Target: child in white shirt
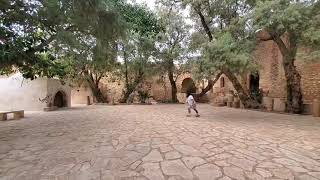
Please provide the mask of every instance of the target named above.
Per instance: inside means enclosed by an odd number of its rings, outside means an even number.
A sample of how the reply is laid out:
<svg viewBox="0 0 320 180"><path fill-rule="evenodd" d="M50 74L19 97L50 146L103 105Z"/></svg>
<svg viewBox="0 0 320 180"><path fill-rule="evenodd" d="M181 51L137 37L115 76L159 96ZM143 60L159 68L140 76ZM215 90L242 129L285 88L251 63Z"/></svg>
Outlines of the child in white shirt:
<svg viewBox="0 0 320 180"><path fill-rule="evenodd" d="M196 112L196 117L199 117L200 116L196 108L196 103L192 94L191 93L187 93L187 98L186 102L188 106L188 113L190 113L186 116L190 116L191 112L191 108L192 109Z"/></svg>

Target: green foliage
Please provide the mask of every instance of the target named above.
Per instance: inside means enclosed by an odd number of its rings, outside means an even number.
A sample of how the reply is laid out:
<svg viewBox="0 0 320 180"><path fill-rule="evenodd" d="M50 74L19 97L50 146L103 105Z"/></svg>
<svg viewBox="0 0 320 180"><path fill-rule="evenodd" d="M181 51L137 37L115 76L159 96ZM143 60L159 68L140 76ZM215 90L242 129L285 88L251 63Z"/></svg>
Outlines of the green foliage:
<svg viewBox="0 0 320 180"><path fill-rule="evenodd" d="M120 70L115 73L119 78L125 80L125 89L123 92L124 95L122 101L126 102L132 92L135 91L136 87L143 82L145 78L155 73L154 72L155 42L157 34L161 31L162 27L158 20L156 15L144 7L142 6L128 4L125 6L121 6L120 10L123 14L123 18L126 22L126 36L121 39L118 47L120 51L117 56L123 59Z"/></svg>
<svg viewBox="0 0 320 180"><path fill-rule="evenodd" d="M259 27L256 28L263 28L271 32L277 32L277 34L281 35L286 32L290 32L301 33L306 29L310 20L310 6L309 2L303 1L298 1L294 2L286 0L277 0L273 1L259 1L256 6L254 10L254 15L255 25Z"/></svg>
<svg viewBox="0 0 320 180"><path fill-rule="evenodd" d="M127 27L129 31L139 34L141 36L156 36L159 32L163 30L163 27L159 22L156 15L145 7L144 7L140 5L123 3L119 3L119 11L122 16L123 20L127 23ZM130 36L130 33L127 35Z"/></svg>
<svg viewBox="0 0 320 180"><path fill-rule="evenodd" d="M147 102L146 101L150 96L148 92L143 90L139 90L138 93L140 102L143 103Z"/></svg>
<svg viewBox="0 0 320 180"><path fill-rule="evenodd" d="M121 33L121 26L118 20L114 2L103 0L75 1L67 0L29 1L11 0L9 1L0 1L0 28L1 38L0 47L0 71L3 73L10 73L14 70L22 71L27 78L33 78L37 76L49 75L54 77L53 72L58 72L58 70L51 71L55 68L60 69L64 69L64 67L58 67L59 63L51 62L66 55L60 50L69 51L68 53L76 49L68 49L71 41L73 47L79 39L89 39L86 37L91 36L91 39L97 38L104 41L114 41ZM53 55L54 58L42 58L41 53L46 52ZM47 69L53 73L46 73Z"/></svg>
<svg viewBox="0 0 320 180"><path fill-rule="evenodd" d="M188 53L189 35L191 27L185 22L185 18L182 14L171 8L171 11L169 11L170 7L163 6L157 10L161 21L165 28L159 33L156 44L158 61L157 62L159 65L159 71L164 73L168 72L172 72L175 76L179 76L184 70L184 65L188 57Z"/></svg>
<svg viewBox="0 0 320 180"><path fill-rule="evenodd" d="M191 7L191 16L196 22L194 27L197 31L192 34L191 40L189 47L192 52L197 55L190 63L194 66L193 73L199 79L206 78L210 79L215 74L223 69L228 69L235 73L241 73L255 70L258 68L253 60L251 53L253 52L255 45L255 35L251 19L247 18L247 14L251 11L255 4L255 1L237 0L182 0L181 2L182 6Z"/></svg>
<svg viewBox="0 0 320 180"><path fill-rule="evenodd" d="M308 60L319 60L320 54L320 2L318 1L316 5L315 3L312 7L311 12L312 17L311 17L309 26L304 32L303 30L302 42L303 46L307 47L308 49L307 51L303 52L300 54L298 54L298 56Z"/></svg>
<svg viewBox="0 0 320 180"><path fill-rule="evenodd" d="M19 70L20 74L21 72L23 76L31 79L32 80L38 77L47 77L51 78L56 77L61 78L65 77L66 74L67 64L66 64L55 59L51 54L45 53L40 53L42 54L38 54L39 58L32 68L25 68L25 66L22 66Z"/></svg>
<svg viewBox="0 0 320 180"><path fill-rule="evenodd" d="M289 36L290 39L296 42L298 46L305 48L304 50L300 52L299 57L305 59L316 59L320 57L320 6L319 2L315 1L297 1L279 0L274 1L259 1L253 12L252 16L254 21L255 29L262 29L266 30L273 36L282 36L284 35Z"/></svg>
<svg viewBox="0 0 320 180"><path fill-rule="evenodd" d="M232 37L231 33L227 32L218 35L214 41L207 43L202 52L204 60L204 66L208 67L211 72L222 69L227 68L235 73L243 73L244 71L253 70L257 68L252 61L251 51L252 43L251 41L238 41Z"/></svg>

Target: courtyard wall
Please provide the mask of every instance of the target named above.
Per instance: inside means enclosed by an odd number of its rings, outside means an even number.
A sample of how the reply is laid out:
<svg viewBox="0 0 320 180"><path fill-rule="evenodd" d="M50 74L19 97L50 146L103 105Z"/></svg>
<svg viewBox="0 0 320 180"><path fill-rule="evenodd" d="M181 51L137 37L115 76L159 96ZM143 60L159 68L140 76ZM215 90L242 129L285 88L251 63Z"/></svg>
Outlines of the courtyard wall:
<svg viewBox="0 0 320 180"><path fill-rule="evenodd" d="M66 84L62 85L59 80L55 79L40 78L34 79L36 80L24 79L20 73L16 73L9 76L0 76L0 95L1 93L0 102L0 111L14 110L18 110L41 111L45 108L53 104L53 97L58 91L62 91L66 94L66 98L67 106L71 106L71 98L70 96L71 92L71 88Z"/></svg>
<svg viewBox="0 0 320 180"><path fill-rule="evenodd" d="M259 70L260 80L260 87L265 91L269 92L268 96L275 98L286 98L286 84L285 75L282 63L282 56L278 47L273 41L266 41L258 44L256 50L254 54L255 60L260 66ZM303 97L305 103L310 103L316 98L320 98L320 61L311 61L303 60L298 58L295 63L299 72L301 76L302 87Z"/></svg>

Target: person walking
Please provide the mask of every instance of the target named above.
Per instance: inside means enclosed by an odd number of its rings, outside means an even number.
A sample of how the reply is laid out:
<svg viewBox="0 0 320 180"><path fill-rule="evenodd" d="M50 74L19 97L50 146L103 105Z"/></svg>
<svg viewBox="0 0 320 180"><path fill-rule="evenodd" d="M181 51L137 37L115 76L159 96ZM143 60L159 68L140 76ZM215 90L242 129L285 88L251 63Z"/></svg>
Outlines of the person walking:
<svg viewBox="0 0 320 180"><path fill-rule="evenodd" d="M191 115L191 109L193 109L196 113L196 117L199 117L200 116L198 111L196 107L196 103L192 94L191 93L187 93L187 98L186 102L188 106L188 115L186 116L190 117Z"/></svg>

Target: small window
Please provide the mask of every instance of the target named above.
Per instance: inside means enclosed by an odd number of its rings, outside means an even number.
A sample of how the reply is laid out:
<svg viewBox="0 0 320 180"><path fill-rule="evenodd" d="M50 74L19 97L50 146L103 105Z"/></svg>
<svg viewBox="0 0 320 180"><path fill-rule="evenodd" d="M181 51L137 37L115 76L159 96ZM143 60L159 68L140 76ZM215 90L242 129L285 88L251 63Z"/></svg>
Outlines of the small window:
<svg viewBox="0 0 320 180"><path fill-rule="evenodd" d="M225 87L225 80L223 76L220 80L220 86L221 88Z"/></svg>

